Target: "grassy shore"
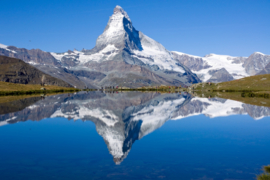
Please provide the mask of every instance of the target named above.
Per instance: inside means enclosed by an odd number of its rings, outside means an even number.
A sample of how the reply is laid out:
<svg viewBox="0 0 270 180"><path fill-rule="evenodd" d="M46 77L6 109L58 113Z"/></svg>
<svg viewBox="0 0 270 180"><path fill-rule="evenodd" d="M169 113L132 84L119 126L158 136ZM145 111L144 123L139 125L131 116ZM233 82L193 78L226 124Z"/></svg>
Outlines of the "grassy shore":
<svg viewBox="0 0 270 180"><path fill-rule="evenodd" d="M260 75L252 76L236 80L226 82L218 83L211 83L211 85L210 85L207 83L200 83L192 85L192 87L190 89L198 91L217 91L236 92L250 92L263 91L268 93L270 90L270 74L266 74L264 75Z"/></svg>
<svg viewBox="0 0 270 180"><path fill-rule="evenodd" d="M46 86L44 87L40 85L32 84L28 84L26 85L22 84L10 83L4 82L0 82L0 95L23 95L41 93L49 93L64 92L68 92L79 91L79 89L71 88L56 86ZM46 88L44 89L41 88Z"/></svg>

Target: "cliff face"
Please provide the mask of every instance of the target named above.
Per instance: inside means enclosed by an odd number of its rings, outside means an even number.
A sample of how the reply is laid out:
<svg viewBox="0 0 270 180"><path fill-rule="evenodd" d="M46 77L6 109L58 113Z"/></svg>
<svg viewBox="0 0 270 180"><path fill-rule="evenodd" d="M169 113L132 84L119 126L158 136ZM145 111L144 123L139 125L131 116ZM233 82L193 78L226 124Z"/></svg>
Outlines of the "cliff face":
<svg viewBox="0 0 270 180"><path fill-rule="evenodd" d="M41 84L43 80L44 84L53 85L67 87L71 87L71 85L61 80L51 76L44 73L32 66L26 63L21 60L13 58L2 56L0 56L0 81L15 83L26 84Z"/></svg>

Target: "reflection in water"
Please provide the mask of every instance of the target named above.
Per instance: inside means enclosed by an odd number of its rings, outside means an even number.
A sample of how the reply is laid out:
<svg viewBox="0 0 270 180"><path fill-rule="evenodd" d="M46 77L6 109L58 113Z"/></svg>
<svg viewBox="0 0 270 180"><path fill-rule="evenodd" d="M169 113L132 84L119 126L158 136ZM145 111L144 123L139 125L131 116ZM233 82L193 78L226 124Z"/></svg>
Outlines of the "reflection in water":
<svg viewBox="0 0 270 180"><path fill-rule="evenodd" d="M4 104L0 104L0 107L5 107L0 114L0 125L10 124L22 121L33 120L38 121L46 118L63 117L76 120L80 119L84 121L91 121L95 123L98 134L102 136L115 163L120 164L127 156L134 142L138 140L162 126L167 120L178 120L189 116L193 116L201 114L211 117L227 116L237 114L247 114L257 120L270 115L270 109L267 107L254 106L231 100L216 98L209 99L207 98L199 98L193 97L189 94L185 93L179 94L141 93L137 92L117 93L106 94L101 92L82 92L75 94L64 94L51 96L41 99L36 97ZM17 103L18 111L14 108Z"/></svg>
<svg viewBox="0 0 270 180"><path fill-rule="evenodd" d="M269 180L270 178L270 165L266 166L264 166L263 171L264 169L264 173L259 175L257 178L259 180Z"/></svg>

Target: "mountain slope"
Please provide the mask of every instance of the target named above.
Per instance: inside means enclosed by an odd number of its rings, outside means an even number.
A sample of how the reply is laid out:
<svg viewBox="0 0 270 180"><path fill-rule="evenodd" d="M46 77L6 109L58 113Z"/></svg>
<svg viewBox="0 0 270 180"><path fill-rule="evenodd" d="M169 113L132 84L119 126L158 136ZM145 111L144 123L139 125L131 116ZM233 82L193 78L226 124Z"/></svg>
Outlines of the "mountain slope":
<svg viewBox="0 0 270 180"><path fill-rule="evenodd" d="M67 87L71 87L71 85L61 80L46 74L40 71L34 67L26 63L19 59L12 58L4 56L0 56L0 81L7 82L25 84L41 84L42 82L49 85L53 85Z"/></svg>
<svg viewBox="0 0 270 180"><path fill-rule="evenodd" d="M75 86L78 88L86 88L84 87L88 85L79 79L81 78L67 71L65 67L62 67L58 60L51 55L51 53L43 51L38 49L34 49L28 50L24 48L19 48L12 46L8 46L1 44L0 45L0 55L4 56L17 58L22 60L27 63L30 64L38 69L43 72L47 74L62 80L73 86ZM94 86L88 86L91 88Z"/></svg>
<svg viewBox="0 0 270 180"><path fill-rule="evenodd" d="M262 74L264 75L259 75L251 76L236 80L225 82L218 83L209 85L206 83L201 83L192 85L191 89L192 88L194 87L195 90L215 90L220 91L224 90L233 91L270 91L270 74Z"/></svg>

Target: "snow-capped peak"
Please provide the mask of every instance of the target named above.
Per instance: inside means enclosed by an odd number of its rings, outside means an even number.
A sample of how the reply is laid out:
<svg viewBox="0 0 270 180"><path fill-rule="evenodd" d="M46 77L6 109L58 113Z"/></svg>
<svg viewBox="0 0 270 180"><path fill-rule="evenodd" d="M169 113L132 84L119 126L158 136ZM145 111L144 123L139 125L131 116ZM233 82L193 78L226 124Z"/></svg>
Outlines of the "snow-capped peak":
<svg viewBox="0 0 270 180"><path fill-rule="evenodd" d="M8 46L3 44L0 44L0 49L4 49L13 53L15 53L17 52L9 49L8 50Z"/></svg>
<svg viewBox="0 0 270 180"><path fill-rule="evenodd" d="M254 52L254 54L255 54L266 55L260 52Z"/></svg>
<svg viewBox="0 0 270 180"><path fill-rule="evenodd" d="M141 45L139 41L139 35L138 31L134 28L130 19L128 15L120 6L116 6L112 15L110 18L108 23L103 33L98 38L96 42L96 47L95 47L97 51L100 51L108 45L110 44L112 45L114 44L116 48L121 49L127 47L130 49L134 49L139 50L141 49Z"/></svg>
<svg viewBox="0 0 270 180"><path fill-rule="evenodd" d="M0 44L0 48L6 49L8 47L6 45Z"/></svg>
<svg viewBox="0 0 270 180"><path fill-rule="evenodd" d="M123 9L121 6L117 5L114 9L114 13L113 11L114 15L121 14L127 19L130 21L131 21L128 15Z"/></svg>

